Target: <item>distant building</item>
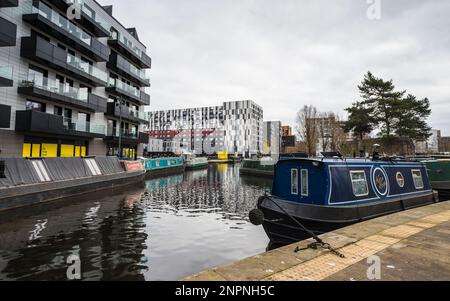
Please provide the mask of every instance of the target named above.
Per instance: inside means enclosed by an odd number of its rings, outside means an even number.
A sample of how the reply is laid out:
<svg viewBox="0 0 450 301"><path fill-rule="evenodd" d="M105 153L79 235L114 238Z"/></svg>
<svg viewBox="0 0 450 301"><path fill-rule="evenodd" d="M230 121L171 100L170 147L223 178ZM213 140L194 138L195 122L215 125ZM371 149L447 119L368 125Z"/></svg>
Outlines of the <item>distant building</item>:
<svg viewBox="0 0 450 301"><path fill-rule="evenodd" d="M292 136L292 127L288 126L282 126L282 136L286 137L287 136Z"/></svg>
<svg viewBox="0 0 450 301"><path fill-rule="evenodd" d="M263 153L269 155L275 155L280 153L281 147L281 131L282 127L280 121L267 121L269 122L264 122L264 136Z"/></svg>
<svg viewBox="0 0 450 301"><path fill-rule="evenodd" d="M263 149L263 109L253 101L249 100L226 102L221 106L192 108L151 112L148 113L149 125L148 132L150 139L158 139L163 140L164 151L169 149L174 150L180 150L180 148L197 154L212 154L224 151L231 155L241 155L247 157L261 153Z"/></svg>
<svg viewBox="0 0 450 301"><path fill-rule="evenodd" d="M450 137L441 137L439 143L439 152L442 153L449 153L450 151Z"/></svg>
<svg viewBox="0 0 450 301"><path fill-rule="evenodd" d="M433 129L431 132L432 135L430 137L427 141L416 141L415 143L416 153L421 154L436 154L440 152L441 135L441 131L439 130Z"/></svg>

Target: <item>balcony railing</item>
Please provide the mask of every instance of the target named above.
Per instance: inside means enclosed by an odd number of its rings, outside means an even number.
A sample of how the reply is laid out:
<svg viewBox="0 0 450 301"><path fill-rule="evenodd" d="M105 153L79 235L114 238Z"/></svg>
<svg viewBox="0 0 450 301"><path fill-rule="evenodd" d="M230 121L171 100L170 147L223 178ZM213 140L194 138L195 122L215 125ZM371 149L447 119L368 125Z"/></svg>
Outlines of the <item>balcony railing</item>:
<svg viewBox="0 0 450 301"><path fill-rule="evenodd" d="M118 89L118 90L126 93L136 97L136 98L140 98L141 94L141 91L135 87L134 87L123 82L117 79L111 78L109 80L109 87L112 87Z"/></svg>
<svg viewBox="0 0 450 301"><path fill-rule="evenodd" d="M139 134L135 131L125 129L121 129L121 136L122 138L133 139L138 139ZM112 137L119 137L119 128L115 127L108 127L107 130L107 135L105 136Z"/></svg>
<svg viewBox="0 0 450 301"><path fill-rule="evenodd" d="M40 89L63 96L71 98L83 102L88 103L88 88L75 88L68 85L60 82L56 80L50 79L46 77L42 77L34 75L29 75L21 79L19 83L19 87L34 87Z"/></svg>
<svg viewBox="0 0 450 301"><path fill-rule="evenodd" d="M88 9L86 5L84 0L63 0L69 5L78 4L82 11L83 12L90 18L99 26L105 30L106 32L110 32L111 26L111 25L100 16L92 12L92 10Z"/></svg>
<svg viewBox="0 0 450 301"><path fill-rule="evenodd" d="M113 42L118 42L118 44L128 52L135 56L138 60L133 59L130 57L133 61L135 61L141 65L141 67L150 68L151 68L151 59L147 54L146 52L142 50L138 47L129 39L125 37L125 35L115 32L113 32L109 38L110 43Z"/></svg>
<svg viewBox="0 0 450 301"><path fill-rule="evenodd" d="M69 118L63 118L63 126L64 130L74 132L93 133L91 134L105 135L106 133L106 126L103 125L93 124L92 123L83 121L84 122L74 120Z"/></svg>
<svg viewBox="0 0 450 301"><path fill-rule="evenodd" d="M92 41L92 37L85 31L74 24L57 12L50 7L41 2L37 2L35 6L31 6L30 12L27 13L34 14L38 14L45 18L56 26L62 29L70 36L75 38L84 43L88 46L91 46Z"/></svg>
<svg viewBox="0 0 450 301"><path fill-rule="evenodd" d="M104 82L108 82L108 74L105 72L96 67L95 67L88 63L83 61L79 58L72 55L68 53L67 56L67 64L94 77Z"/></svg>
<svg viewBox="0 0 450 301"><path fill-rule="evenodd" d="M13 67L11 66L0 66L0 77L10 80L13 80Z"/></svg>

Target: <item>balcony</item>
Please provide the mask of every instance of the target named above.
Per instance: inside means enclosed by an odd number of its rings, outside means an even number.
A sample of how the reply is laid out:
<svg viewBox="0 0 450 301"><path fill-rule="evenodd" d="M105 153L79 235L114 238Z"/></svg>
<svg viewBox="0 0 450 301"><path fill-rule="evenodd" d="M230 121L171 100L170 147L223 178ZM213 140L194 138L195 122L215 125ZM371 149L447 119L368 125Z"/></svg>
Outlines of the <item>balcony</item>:
<svg viewBox="0 0 450 301"><path fill-rule="evenodd" d="M86 122L74 122L70 119L66 119L61 116L35 111L28 110L26 111L16 111L16 124L15 128L17 132L26 133L46 134L53 136L92 138L104 138L106 133L106 127L102 125L97 125Z"/></svg>
<svg viewBox="0 0 450 301"><path fill-rule="evenodd" d="M74 48L98 62L107 62L111 51L107 46L103 44L60 14L41 2L36 2L36 6L31 6L31 10L23 15L23 20L28 23L42 30Z"/></svg>
<svg viewBox="0 0 450 301"><path fill-rule="evenodd" d="M138 68L119 55L115 52L112 52L110 56L109 62L107 63L107 67L117 73L131 81L135 82L138 85L142 87L150 87L150 82L148 78L146 78L145 71Z"/></svg>
<svg viewBox="0 0 450 301"><path fill-rule="evenodd" d="M17 30L17 25L1 17L0 18L0 47L16 46Z"/></svg>
<svg viewBox="0 0 450 301"><path fill-rule="evenodd" d="M73 107L91 112L106 112L106 107L107 101L105 98L89 93L87 88L77 88L71 87L65 84L61 84L59 81L51 80L47 78L32 78L28 77L21 80L19 83L18 93L21 94L51 101L65 105L69 105Z"/></svg>
<svg viewBox="0 0 450 301"><path fill-rule="evenodd" d="M3 128L8 128L10 127L11 115L11 107L6 105L1 105L0 103L0 129Z"/></svg>
<svg viewBox="0 0 450 301"><path fill-rule="evenodd" d="M106 115L112 116L113 117L118 118L122 117L122 118L132 122L141 124L143 123L148 124L147 117L146 119L145 113L130 109L129 107L125 106L120 107L117 103L112 103L112 102L107 104L107 110Z"/></svg>
<svg viewBox="0 0 450 301"><path fill-rule="evenodd" d="M115 33L108 39L108 44L117 51L125 57L126 57L141 68L151 68L152 60L145 52L141 50L123 35Z"/></svg>
<svg viewBox="0 0 450 301"><path fill-rule="evenodd" d="M92 9L84 3L84 0L48 0L51 4L63 11L67 11L68 8L75 3L78 3L80 10L80 18L75 18L73 21L79 24L97 37L109 37L111 25L103 19L103 18L96 14L95 10Z"/></svg>
<svg viewBox="0 0 450 301"><path fill-rule="evenodd" d="M13 85L13 67L11 66L0 66L0 87L12 87Z"/></svg>
<svg viewBox="0 0 450 301"><path fill-rule="evenodd" d="M18 0L0 0L0 8L13 7L18 7Z"/></svg>
<svg viewBox="0 0 450 301"><path fill-rule="evenodd" d="M126 99L132 101L139 103L141 105L150 105L150 95L149 95L138 89L121 81L116 79L110 78L108 86L106 89L107 92Z"/></svg>
<svg viewBox="0 0 450 301"><path fill-rule="evenodd" d="M53 45L41 37L34 36L32 37L23 37L22 39L21 56L28 59L45 65L55 69L65 74L69 75L86 84L98 87L106 87L108 82L108 77L107 73L95 67L68 53L64 50L58 47Z"/></svg>

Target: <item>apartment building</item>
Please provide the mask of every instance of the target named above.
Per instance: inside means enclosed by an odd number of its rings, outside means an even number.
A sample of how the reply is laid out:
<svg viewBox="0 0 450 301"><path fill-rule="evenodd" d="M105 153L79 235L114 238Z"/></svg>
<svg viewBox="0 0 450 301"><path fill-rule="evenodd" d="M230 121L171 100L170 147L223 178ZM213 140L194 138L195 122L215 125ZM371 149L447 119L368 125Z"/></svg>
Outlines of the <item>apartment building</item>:
<svg viewBox="0 0 450 301"><path fill-rule="evenodd" d="M151 59L147 54L146 46L140 41L136 29L124 27L113 15L113 6L101 6L96 0L48 0L44 1L30 0L0 0L0 157L63 157L105 155L118 155L131 158L142 155L144 143L148 143L148 137L143 131L148 122L143 107L150 105L150 96L144 91L151 85L146 75L146 69L151 68Z"/></svg>
<svg viewBox="0 0 450 301"><path fill-rule="evenodd" d="M263 149L263 137L264 133L263 122L263 108L250 100L226 102L219 106L157 111L148 113L149 124L148 133L152 143L148 147L149 151L155 151L155 146L164 147L158 151L171 152L177 152L180 148L198 154L210 154L220 152L227 152L231 155L249 156L261 153ZM157 141L162 139L162 143Z"/></svg>

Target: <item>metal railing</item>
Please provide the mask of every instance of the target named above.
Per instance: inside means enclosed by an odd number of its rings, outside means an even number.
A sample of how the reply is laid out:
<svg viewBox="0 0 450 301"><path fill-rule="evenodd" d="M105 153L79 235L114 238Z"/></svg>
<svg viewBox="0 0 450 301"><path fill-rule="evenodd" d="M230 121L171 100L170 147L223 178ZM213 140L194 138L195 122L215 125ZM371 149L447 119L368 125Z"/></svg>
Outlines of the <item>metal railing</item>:
<svg viewBox="0 0 450 301"><path fill-rule="evenodd" d="M105 72L93 66L87 62L83 61L79 58L72 55L68 53L67 56L67 64L92 76L105 82L108 82L108 74Z"/></svg>
<svg viewBox="0 0 450 301"><path fill-rule="evenodd" d="M132 130L122 129L121 130L121 136L124 138L138 139L138 132ZM108 127L107 130L107 136L114 137L119 137L119 128L115 127Z"/></svg>
<svg viewBox="0 0 450 301"><path fill-rule="evenodd" d="M138 89L119 80L112 78L110 78L109 81L109 85L110 87L114 87L124 92L132 95L138 97L136 98L140 98L141 94L141 91Z"/></svg>
<svg viewBox="0 0 450 301"><path fill-rule="evenodd" d="M68 35L76 38L88 46L91 46L92 42L92 38L89 34L79 27L74 24L57 12L50 7L45 4L41 2L37 2L36 4L31 6L31 11L28 13L34 14L38 14L42 16L51 22L58 27L64 30Z"/></svg>
<svg viewBox="0 0 450 301"><path fill-rule="evenodd" d="M69 86L67 83L62 83L57 80L47 78L29 74L28 76L23 76L18 85L21 87L34 87L40 89L77 100L83 102L88 103L88 88L77 88Z"/></svg>
<svg viewBox="0 0 450 301"><path fill-rule="evenodd" d="M90 133L104 135L106 135L106 126L102 125L94 124L90 122L82 121L78 121L68 118L64 117L63 120L63 124L64 130L68 131L72 131Z"/></svg>

